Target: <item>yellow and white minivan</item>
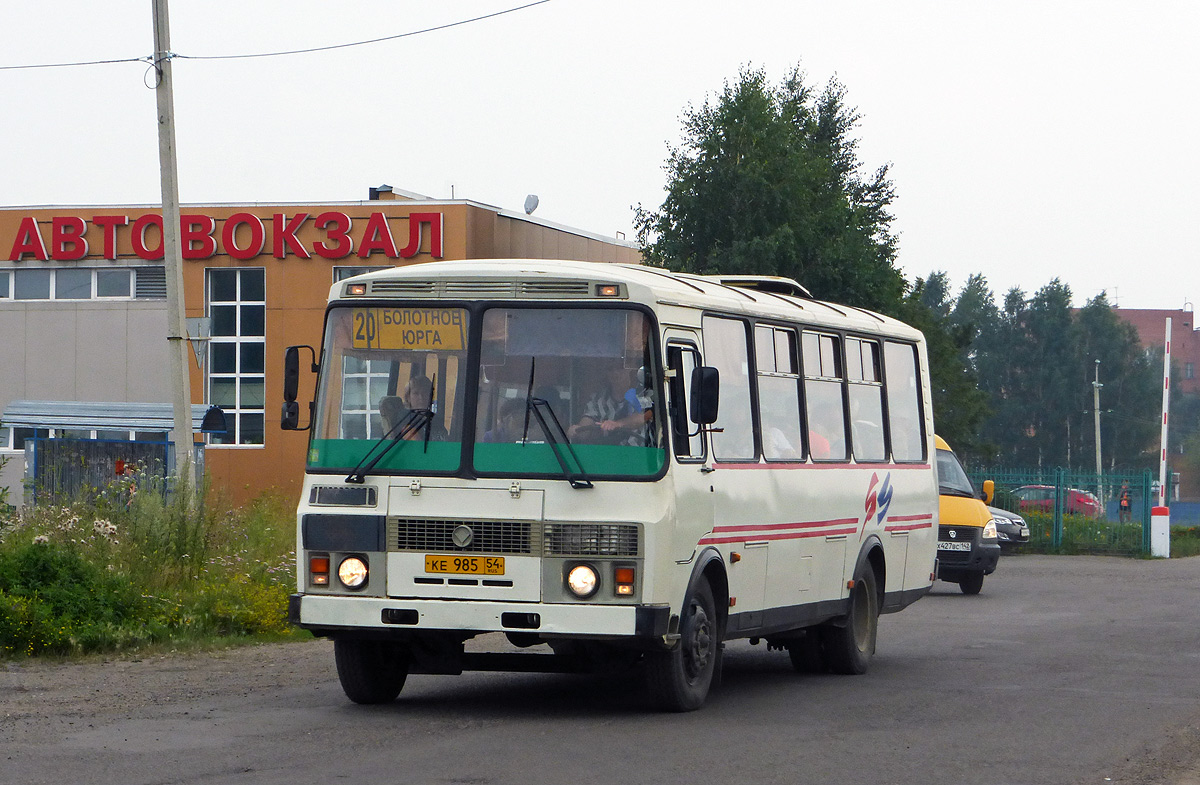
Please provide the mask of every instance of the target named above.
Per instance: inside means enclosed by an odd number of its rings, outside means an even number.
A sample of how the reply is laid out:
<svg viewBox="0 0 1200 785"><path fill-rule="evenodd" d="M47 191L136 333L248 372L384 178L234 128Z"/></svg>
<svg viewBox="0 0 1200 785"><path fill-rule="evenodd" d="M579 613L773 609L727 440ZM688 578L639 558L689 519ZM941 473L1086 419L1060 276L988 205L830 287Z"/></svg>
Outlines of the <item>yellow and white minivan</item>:
<svg viewBox="0 0 1200 785"><path fill-rule="evenodd" d="M941 437L935 435L939 492L939 515L940 519L937 550L937 577L944 581L958 583L964 594L979 594L985 576L994 572L998 564L1000 551L996 522L987 506L994 496L994 483L990 480L985 481L982 495L977 494L956 455Z"/></svg>

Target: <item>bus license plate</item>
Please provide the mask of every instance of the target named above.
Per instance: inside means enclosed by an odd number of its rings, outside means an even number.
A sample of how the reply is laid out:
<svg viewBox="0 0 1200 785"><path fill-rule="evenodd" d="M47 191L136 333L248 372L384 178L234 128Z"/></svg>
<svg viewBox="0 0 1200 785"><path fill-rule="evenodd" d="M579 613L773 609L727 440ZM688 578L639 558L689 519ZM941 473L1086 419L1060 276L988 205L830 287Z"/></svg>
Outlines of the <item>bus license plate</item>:
<svg viewBox="0 0 1200 785"><path fill-rule="evenodd" d="M966 542L938 541L938 550L951 551L971 551L971 542Z"/></svg>
<svg viewBox="0 0 1200 785"><path fill-rule="evenodd" d="M434 555L426 554L425 559L425 572L436 574L490 575L505 575L504 557Z"/></svg>

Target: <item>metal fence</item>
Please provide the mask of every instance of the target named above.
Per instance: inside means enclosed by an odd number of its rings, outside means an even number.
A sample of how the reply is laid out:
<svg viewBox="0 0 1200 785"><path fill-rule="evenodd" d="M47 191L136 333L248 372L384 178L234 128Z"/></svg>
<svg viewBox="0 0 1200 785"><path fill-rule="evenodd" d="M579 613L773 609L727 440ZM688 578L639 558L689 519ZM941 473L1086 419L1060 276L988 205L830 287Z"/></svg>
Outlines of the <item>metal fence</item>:
<svg viewBox="0 0 1200 785"><path fill-rule="evenodd" d="M167 442L62 439L35 438L26 441L27 493L34 504L62 503L93 495L102 491L121 479L127 472L164 478L161 487L166 487L168 460L171 445Z"/></svg>
<svg viewBox="0 0 1200 785"><path fill-rule="evenodd" d="M1029 551L1086 552L1138 555L1150 552L1150 522L1154 500L1154 479L1150 471L1103 474L1073 471L1062 468L1039 470L1000 468L978 468L967 473L978 488L984 480L991 479L995 483L996 497L991 506L1019 513L1027 522L1031 531ZM1128 508L1122 509L1121 500L1127 494Z"/></svg>

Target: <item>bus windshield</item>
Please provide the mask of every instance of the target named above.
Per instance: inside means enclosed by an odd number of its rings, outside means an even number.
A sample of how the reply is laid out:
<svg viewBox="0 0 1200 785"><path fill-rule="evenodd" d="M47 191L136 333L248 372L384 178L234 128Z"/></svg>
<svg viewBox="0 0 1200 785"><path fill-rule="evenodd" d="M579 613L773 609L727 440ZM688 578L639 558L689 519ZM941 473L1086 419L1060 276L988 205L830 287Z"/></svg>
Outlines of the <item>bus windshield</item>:
<svg viewBox="0 0 1200 785"><path fill-rule="evenodd" d="M635 309L494 307L475 313L459 307L357 305L331 309L327 321L320 386L308 464L311 469L338 471L371 464L371 474L470 473L483 476L541 476L577 478L657 476L666 464L654 368L651 317ZM479 343L478 383L466 388L471 342Z"/></svg>
<svg viewBox="0 0 1200 785"><path fill-rule="evenodd" d="M570 468L588 476L655 476L663 467L665 459L653 380L650 317L640 312L626 309L566 308L494 308L484 312L474 448L474 469L481 474L556 474L563 470L563 433L571 445L565 458Z"/></svg>

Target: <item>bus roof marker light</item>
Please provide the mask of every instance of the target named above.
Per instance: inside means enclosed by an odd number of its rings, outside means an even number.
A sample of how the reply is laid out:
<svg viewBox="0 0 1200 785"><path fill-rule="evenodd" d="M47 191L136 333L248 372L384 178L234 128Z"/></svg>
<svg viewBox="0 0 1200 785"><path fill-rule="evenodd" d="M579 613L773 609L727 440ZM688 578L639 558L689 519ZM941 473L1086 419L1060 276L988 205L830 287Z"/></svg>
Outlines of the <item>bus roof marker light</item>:
<svg viewBox="0 0 1200 785"><path fill-rule="evenodd" d="M620 297L621 289L619 285L611 284L599 284L597 287L597 295L601 297Z"/></svg>
<svg viewBox="0 0 1200 785"><path fill-rule="evenodd" d="M353 283L346 286L346 293L349 297L355 295L360 296L365 295L367 290L367 285L364 283Z"/></svg>

